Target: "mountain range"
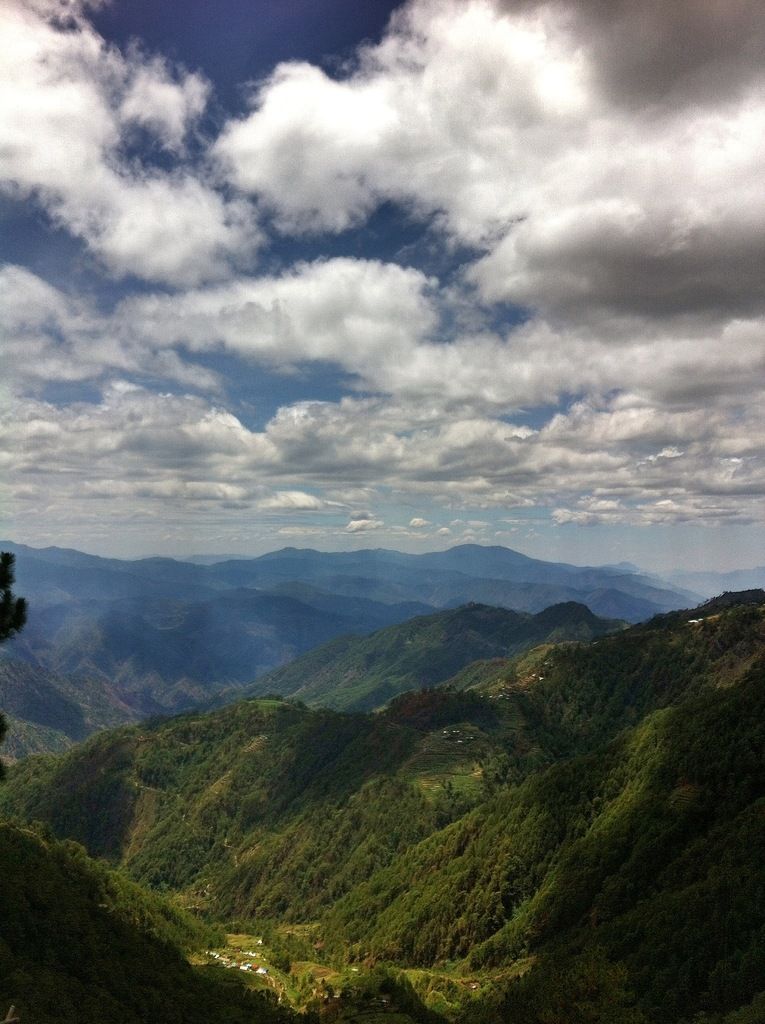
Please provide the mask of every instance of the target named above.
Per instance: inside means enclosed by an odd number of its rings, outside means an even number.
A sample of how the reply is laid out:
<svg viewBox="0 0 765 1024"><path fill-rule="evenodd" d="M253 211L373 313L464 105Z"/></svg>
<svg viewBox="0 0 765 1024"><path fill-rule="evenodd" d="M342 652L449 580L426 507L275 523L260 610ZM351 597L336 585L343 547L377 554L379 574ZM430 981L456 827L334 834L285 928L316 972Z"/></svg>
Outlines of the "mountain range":
<svg viewBox="0 0 765 1024"><path fill-rule="evenodd" d="M250 695L272 693L291 697L312 705L347 711L376 710L404 691L443 684L469 664L483 659L502 659L545 643L589 640L623 628L624 622L598 618L585 605L570 602L549 607L536 615L473 603L459 608L415 618L364 637L342 637L302 655L280 669L267 674L245 692Z"/></svg>
<svg viewBox="0 0 765 1024"><path fill-rule="evenodd" d="M505 548L468 545L417 556L383 550L329 553L290 548L255 558L200 564L164 558L129 560L102 558L62 548L36 549L1 541L0 548L16 554L17 590L29 599L32 612L24 632L3 647L0 697L11 720L10 754L17 756L32 750L60 749L93 729L151 716L178 712L241 689L273 670L335 638L366 635L423 614L475 602L536 614L553 604L575 602L606 618L635 621L672 608L694 605L696 596L622 566L594 568L539 561ZM50 714L28 715L31 704L15 694L48 693L45 703L52 708L70 700L82 705L83 724L76 723L68 712L52 721Z"/></svg>
<svg viewBox="0 0 765 1024"><path fill-rule="evenodd" d="M0 813L35 821L119 866L141 884L168 891L212 917L253 931L275 921L309 939L313 953L296 957L292 972L360 971L384 962L405 973L418 998L442 1019L482 1022L595 1021L629 1024L754 1024L763 1007L762 850L765 797L765 592L713 600L690 612L673 612L587 642L547 644L516 656L471 663L437 688L405 692L376 714L344 714L274 698L250 698L218 709L101 733L65 754L21 761L0 789Z"/></svg>

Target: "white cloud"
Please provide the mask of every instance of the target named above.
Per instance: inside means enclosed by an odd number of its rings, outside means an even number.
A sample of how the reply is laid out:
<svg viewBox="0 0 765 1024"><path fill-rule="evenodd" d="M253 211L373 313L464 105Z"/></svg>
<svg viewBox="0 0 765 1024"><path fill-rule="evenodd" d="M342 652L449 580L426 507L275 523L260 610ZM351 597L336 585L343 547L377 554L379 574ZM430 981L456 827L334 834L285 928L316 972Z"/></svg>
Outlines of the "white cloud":
<svg viewBox="0 0 765 1024"><path fill-rule="evenodd" d="M263 430L250 431L226 410L222 392L216 400L167 398L127 385L107 387L103 403L60 408L25 404L17 416L29 429L7 439L8 451L31 451L31 462L18 461L22 481L68 467L64 482L84 478L115 480L181 478L190 500L205 481L245 488L246 497L213 490L222 500L260 502L260 511L319 511L367 500L371 481L414 499L473 509L537 504L570 511L577 522L670 518L674 506L655 511L652 501L670 497L684 516L689 502L708 500L721 521L734 514L757 518L756 504L765 494L765 439L762 324L739 321L707 336L697 326L684 338L654 330L651 341L630 337L628 325L610 320L615 339L555 332L540 323L524 325L507 338L461 339L443 347L422 338L434 316L423 275L384 264L342 259L305 265L279 278L244 280L175 297L145 296L123 303L111 317L65 295L18 267L0 272L0 314L12 376L34 384L35 375L73 381L166 376L203 389L216 386L214 374L183 359L184 349L211 351L222 341L235 353L284 366L312 360L333 360L382 394L330 402L297 402L280 408ZM557 399L565 389L586 395L531 428L501 416L507 406ZM624 511L579 504L581 494L624 502ZM162 496L161 486L140 492L143 498ZM103 451L110 463L98 468ZM370 512L357 521L377 520Z"/></svg>
<svg viewBox="0 0 765 1024"><path fill-rule="evenodd" d="M659 4L651 0L613 6L544 1L501 6L483 0L421 0L399 10L384 41L361 52L358 68L339 81L305 63L282 64L253 95L251 113L228 124L215 149L232 182L271 206L284 230L341 230L364 219L379 202L393 199L428 219L436 218L453 239L488 250L469 275L489 301L506 300L554 313L589 317L598 308L653 315L703 309L758 313L764 308L759 282L765 251L765 200L760 179L765 147L765 95L761 72L765 43L761 12L750 0L739 0L718 11L696 3Z"/></svg>
<svg viewBox="0 0 765 1024"><path fill-rule="evenodd" d="M739 410L735 432L718 413L703 422L683 411L663 417L637 402L644 419L628 420L624 401L576 407L540 430L526 437L515 436L492 418L421 423L383 398L306 403L283 407L262 430L251 430L222 406L212 406L202 397L159 395L127 383L108 388L100 402L59 406L27 398L5 411L0 421L0 469L27 523L35 512L106 510L121 518L134 509L151 510L158 520L183 514L317 513L343 512L353 494L366 495L369 479L396 498L462 509L551 508L555 522L630 524L679 521L734 522L762 521L765 495L765 429L759 409ZM358 506L349 514L346 534L381 530L389 515ZM682 457L647 458L672 447L661 435L677 440ZM484 528L489 519L471 517L453 523L471 531ZM409 529L422 531L428 522L415 516Z"/></svg>
<svg viewBox="0 0 765 1024"><path fill-rule="evenodd" d="M305 492L293 490L294 491L278 491L258 501L256 506L260 511L277 512L301 512L305 511L314 512L326 510L337 510L344 507L341 503L324 500L314 495Z"/></svg>
<svg viewBox="0 0 765 1024"><path fill-rule="evenodd" d="M74 5L69 25L63 27L52 15L57 5L29 6L18 0L0 5L0 30L5 44L0 76L0 136L0 187L13 197L35 196L54 220L83 241L116 276L127 274L175 284L187 284L224 274L231 259L245 258L259 241L250 206L244 202L228 202L196 173L179 166L171 172L152 169L122 155L132 127L140 123L168 150L179 151L186 135L204 108L209 86L197 75L174 71L159 58L145 58L136 49L126 56L105 44Z"/></svg>
<svg viewBox="0 0 765 1024"><path fill-rule="evenodd" d="M378 530L384 526L384 521L370 516L362 518L351 518L345 529L350 533L360 533Z"/></svg>
<svg viewBox="0 0 765 1024"><path fill-rule="evenodd" d="M436 325L436 314L426 292L431 283L421 272L392 264L348 258L338 258L297 265L279 277L241 278L223 285L188 292L180 296L148 295L125 300L114 317L126 335L144 340L149 347L183 345L190 350L209 351L222 346L240 356L282 366L308 361L332 361L378 385L384 373L380 368L396 362L409 362L412 347Z"/></svg>
<svg viewBox="0 0 765 1024"><path fill-rule="evenodd" d="M182 148L188 129L203 113L208 101L211 86L198 74L186 74L181 81L174 81L169 77L167 67L161 59L154 57L138 65L132 76L119 108L119 116L123 122L140 124L152 131L166 148L177 151Z"/></svg>
<svg viewBox="0 0 765 1024"><path fill-rule="evenodd" d="M186 386L216 391L219 377L215 372L181 359L175 351L137 343L135 339L120 332L110 318L99 312L92 301L70 296L52 286L22 267L8 265L0 268L0 332L2 336L6 382L22 389L43 387L48 381L66 382L97 381L108 375L124 376L131 374L175 381Z"/></svg>
<svg viewBox="0 0 765 1024"><path fill-rule="evenodd" d="M695 408L740 400L744 394L756 394L765 373L765 318L708 323L677 321L649 325L636 318L605 318L593 327L555 328L541 319L529 321L502 337L492 333L459 336L447 343L436 341L440 298L433 281L418 271L372 260L337 258L294 266L278 277L246 278L173 296L146 295L124 301L103 328L122 339L126 349L142 346L156 354L170 350L212 352L221 347L247 360L285 367L311 362L331 361L356 378L355 385L401 398L423 420L443 416L445 411L506 412L542 404L555 405L563 395L598 395L619 391L641 395L648 404ZM506 433L523 439L534 431L523 424L505 424ZM623 428L629 430L628 418L643 415L634 410L622 416Z"/></svg>
<svg viewBox="0 0 765 1024"><path fill-rule="evenodd" d="M197 130L210 93L206 81L146 53L109 48L86 22L81 5L9 0L0 10L6 57L2 72L0 176L9 195L36 201L116 275L133 274L179 287L177 294L139 292L107 312L94 301L53 287L20 266L0 270L0 319L6 362L23 403L2 422L4 461L21 508L89 510L126 509L160 519L179 509L207 516L321 514L343 536L387 529L388 501L450 508L455 534L486 529L483 509L524 507L561 525L761 521L765 486L765 195L761 181L765 142L765 20L755 0L597 3L467 0L415 0L399 11L381 44L366 48L341 80L305 63L282 65L254 92L251 111L225 125L213 153L229 184L214 179L195 156L205 144ZM303 262L255 278L240 269L260 240L253 209L271 210L281 231L343 231L389 199L431 229L431 241L472 245L478 253L446 288L416 268L346 256ZM213 368L221 350L244 376L256 365L308 374L313 363L350 394L336 402L292 401L258 429L250 429L227 409L225 382ZM97 382L102 401L59 406L30 399L48 382ZM529 319L508 330L490 304L509 301L529 307ZM145 388L160 379L177 382L206 396L157 396ZM147 133L163 152L153 166L136 159ZM416 515L407 534L419 536L432 523ZM363 508L335 527L331 513ZM67 29L52 17L67 7Z"/></svg>

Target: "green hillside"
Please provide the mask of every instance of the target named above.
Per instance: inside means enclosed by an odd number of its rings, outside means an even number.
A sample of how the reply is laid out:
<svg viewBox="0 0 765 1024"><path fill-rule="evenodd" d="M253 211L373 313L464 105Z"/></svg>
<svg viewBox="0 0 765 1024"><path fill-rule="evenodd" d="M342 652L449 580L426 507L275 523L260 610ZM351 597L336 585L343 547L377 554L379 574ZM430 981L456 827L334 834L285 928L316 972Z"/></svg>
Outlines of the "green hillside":
<svg viewBox="0 0 765 1024"><path fill-rule="evenodd" d="M206 1024L211 1020L236 1024L283 1021L288 1017L268 999L191 968L183 953L222 941L220 931L203 925L158 896L149 894L125 878L90 860L78 845L44 838L34 831L0 823L0 905L3 911L0 938L0 1008L3 1014L12 1003L24 1022L43 1024L76 1021L82 1024L144 1024L151 1020L167 1024Z"/></svg>
<svg viewBox="0 0 765 1024"><path fill-rule="evenodd" d="M122 863L139 881L185 891L194 904L202 902L220 914L314 916L372 871L478 802L485 792L481 766L515 745L530 768L545 756L525 734L520 717L478 695L435 691L400 698L384 716L349 716L326 710L313 711L278 700L248 700L207 715L185 716L149 727L132 727L96 736L62 757L33 757L11 769L8 784L0 789L0 812L45 821L58 835L76 838L95 854Z"/></svg>
<svg viewBox="0 0 765 1024"><path fill-rule="evenodd" d="M39 820L121 865L138 881L177 893L184 903L219 919L308 928L315 955L295 952L287 958L305 961L292 987L311 994L324 971L366 971L370 964L392 962L422 1003L465 1022L652 1024L747 1024L758 1020L765 913L761 851L765 835L765 612L756 594L751 603L713 602L695 612L673 613L589 643L548 644L510 659L493 658L466 666L447 686L402 694L383 713L349 715L273 699L252 699L216 711L102 733L60 757L34 757L13 767L0 791L0 813ZM334 995L318 1009L340 1013Z"/></svg>
<svg viewBox="0 0 765 1024"><path fill-rule="evenodd" d="M449 679L467 665L479 659L505 658L545 642L584 641L618 630L623 624L616 620L599 619L583 605L570 602L553 606L535 615L477 604L415 618L379 631L368 637L347 637L332 641L258 680L254 692L287 694L314 706L319 705L347 711L366 711L381 707L393 697L408 690L439 685Z"/></svg>
<svg viewBox="0 0 765 1024"><path fill-rule="evenodd" d="M324 921L323 935L358 959L373 957L425 965L464 959L473 971L531 956L575 955L597 948L625 966L650 1021L673 1021L702 1009L728 1010L753 998L765 954L765 905L761 855L765 838L765 663L761 658L732 689L705 692L679 706L656 712L601 751L555 767L502 794L418 846L340 900ZM709 737L714 735L714 756L710 756ZM517 995L511 987L508 1006Z"/></svg>

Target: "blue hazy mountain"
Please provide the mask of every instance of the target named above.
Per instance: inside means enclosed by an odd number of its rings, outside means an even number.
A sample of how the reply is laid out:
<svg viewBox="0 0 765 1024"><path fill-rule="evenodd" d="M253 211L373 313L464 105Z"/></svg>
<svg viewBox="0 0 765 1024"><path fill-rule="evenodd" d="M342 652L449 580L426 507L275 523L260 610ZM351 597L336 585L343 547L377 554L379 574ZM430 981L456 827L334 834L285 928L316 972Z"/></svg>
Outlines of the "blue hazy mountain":
<svg viewBox="0 0 765 1024"><path fill-rule="evenodd" d="M675 573L670 578L674 585L690 588L704 597L709 597L726 592L736 592L761 588L765 588L765 565L747 569L743 569L726 572L697 572Z"/></svg>
<svg viewBox="0 0 765 1024"><path fill-rule="evenodd" d="M697 596L621 567L581 567L530 558L507 548L464 545L446 551L415 555L381 549L330 553L290 547L258 557L203 564L158 557L129 560L100 557L57 547L39 549L0 541L0 549L16 553L16 587L30 602L31 614L25 631L2 649L2 660L25 663L40 671L46 686L55 678L69 701L80 686L92 695L100 686L98 723L181 711L240 688L312 649L341 636L363 636L417 616L473 602L531 614L568 601L584 605L600 617L636 622L661 612L697 604ZM29 750L47 742L40 729L55 728L55 723L36 723L24 742ZM71 739L81 738L77 729L63 732Z"/></svg>

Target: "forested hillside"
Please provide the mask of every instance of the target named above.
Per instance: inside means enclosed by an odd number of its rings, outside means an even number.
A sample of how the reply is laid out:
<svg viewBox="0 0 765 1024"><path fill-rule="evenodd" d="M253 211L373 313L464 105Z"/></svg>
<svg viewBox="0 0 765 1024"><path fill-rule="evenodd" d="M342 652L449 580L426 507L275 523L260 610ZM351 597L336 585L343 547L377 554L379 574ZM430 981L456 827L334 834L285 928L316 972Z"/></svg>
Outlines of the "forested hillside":
<svg viewBox="0 0 765 1024"><path fill-rule="evenodd" d="M331 965L389 962L409 971L419 994L448 1015L479 1021L578 1020L697 1024L747 1006L760 993L764 911L760 852L765 835L765 606L757 593L710 602L694 612L674 613L588 643L547 644L515 658L474 662L443 687L401 694L382 713L349 715L262 697L214 711L105 733L60 757L34 757L14 767L0 793L0 812L24 820L36 819L118 864L144 884L178 893L184 902L222 921L309 924L318 959ZM580 990L584 1016L570 1019L565 1008L571 992Z"/></svg>
<svg viewBox="0 0 765 1024"><path fill-rule="evenodd" d="M760 659L731 690L704 692L678 706L656 712L601 751L553 768L502 794L401 857L341 900L324 921L324 936L359 960L370 956L424 965L464 958L471 968L495 967L526 957L573 957L598 951L623 964L649 1021L671 1022L703 1010L725 1011L749 1001L758 989L765 949L762 927L765 916L761 855L765 833L764 755L765 747L765 665ZM516 993L511 987L501 1019L511 1019Z"/></svg>
<svg viewBox="0 0 765 1024"><path fill-rule="evenodd" d="M348 716L329 711L312 711L277 700L249 700L204 716L185 716L148 728L131 728L98 736L61 758L31 758L12 771L9 783L0 793L2 812L45 820L57 833L81 840L92 852L119 860L141 881L193 892L202 891L213 910L239 915L318 912L401 850L427 836L481 797L483 786L478 761L500 753L524 727L480 697L436 692L406 699L383 716ZM529 762L544 755L529 746Z"/></svg>
<svg viewBox="0 0 765 1024"><path fill-rule="evenodd" d="M535 615L477 604L413 619L365 637L340 638L309 652L280 669L261 678L251 692L280 694L297 698L307 703L347 711L364 711L381 707L394 696L408 690L440 685L475 660L505 658L546 642L589 640L623 628L623 622L598 618L584 605L570 602L552 606Z"/></svg>
<svg viewBox="0 0 765 1024"><path fill-rule="evenodd" d="M222 941L221 929L212 928L87 857L83 849L70 842L58 842L33 831L0 823L0 905L2 909L2 936L0 940L0 1008L15 1005L23 1024L58 1024L62 1021L76 1021L80 1024L145 1024L151 1020L168 1024L207 1024L210 1020L230 1024L285 1021L288 1015L267 998L191 969L184 954Z"/></svg>

